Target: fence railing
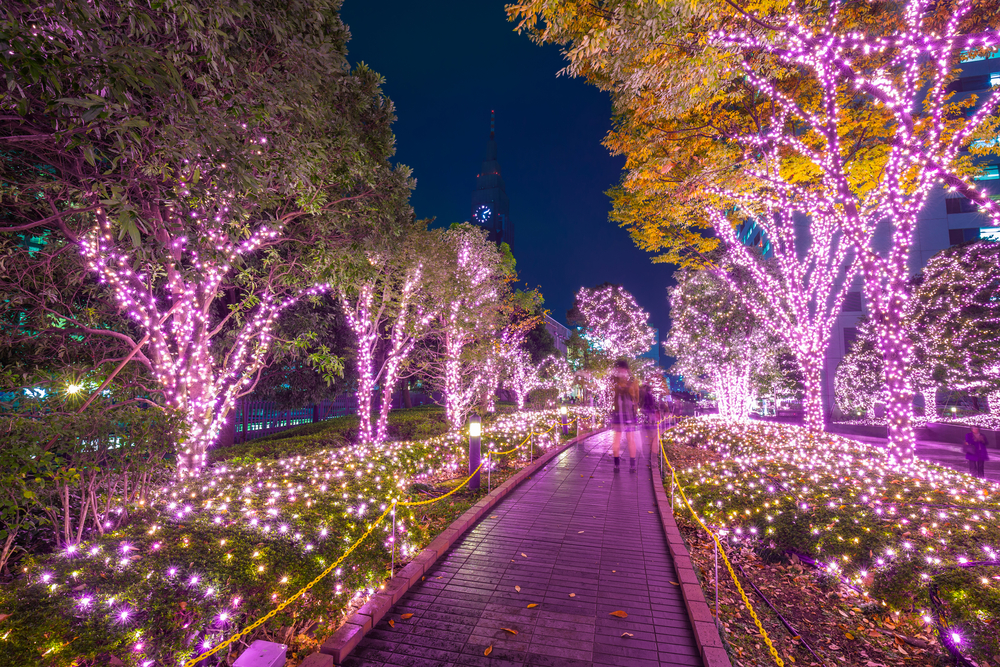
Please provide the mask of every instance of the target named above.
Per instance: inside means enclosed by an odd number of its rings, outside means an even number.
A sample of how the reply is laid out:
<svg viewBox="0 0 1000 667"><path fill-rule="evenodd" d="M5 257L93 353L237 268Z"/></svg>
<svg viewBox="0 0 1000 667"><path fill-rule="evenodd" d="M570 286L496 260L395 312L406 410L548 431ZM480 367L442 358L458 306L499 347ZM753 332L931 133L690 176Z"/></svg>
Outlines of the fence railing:
<svg viewBox="0 0 1000 667"><path fill-rule="evenodd" d="M358 400L355 392L347 392L328 400L310 406L294 409L279 408L276 402L271 401L240 399L234 410L234 443L240 443L268 436L278 432L304 424L320 422L337 417L358 414ZM410 391L410 400L413 407L434 403L434 397L429 393L421 391ZM397 390L391 397L391 409L403 408L403 393ZM376 397L373 408L378 409L379 403Z"/></svg>

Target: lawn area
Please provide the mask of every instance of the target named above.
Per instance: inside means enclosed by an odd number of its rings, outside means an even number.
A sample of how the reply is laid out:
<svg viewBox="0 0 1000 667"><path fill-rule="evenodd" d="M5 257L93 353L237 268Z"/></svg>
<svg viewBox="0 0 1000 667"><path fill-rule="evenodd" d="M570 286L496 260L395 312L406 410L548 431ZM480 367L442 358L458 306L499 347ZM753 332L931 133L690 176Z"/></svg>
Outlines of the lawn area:
<svg viewBox="0 0 1000 667"><path fill-rule="evenodd" d="M890 666L956 664L948 650L958 651L971 664L1000 666L1000 487L920 460L893 465L881 449L838 436L813 434L800 427L769 423L728 423L711 417L686 420L664 435L665 450L694 509L711 529L724 534L729 556L766 632L787 664ZM775 664L720 559L720 618L735 665ZM710 607L714 607L714 546L676 494L675 514L693 557ZM751 590L752 581L775 608L774 612ZM670 474L664 483L670 494Z"/></svg>
<svg viewBox="0 0 1000 667"><path fill-rule="evenodd" d="M0 588L0 666L177 665L225 639L260 617L312 580L358 539L394 498L416 500L432 498L455 486L467 476L467 436L447 433L419 440L400 440L372 446L349 445L351 418L302 427L303 433L249 443L214 452L211 465L196 479L165 484L145 506L129 508L132 518L120 529L64 552L26 559L21 578ZM311 652L386 580L389 574L391 522L385 520L338 569L231 651L223 651L217 664L230 664L253 639L264 638L291 644L297 658ZM396 565L404 564L455 518L485 494L486 474L479 494L463 490L436 504L397 510ZM529 431L546 431L556 422L555 410L498 415L485 422L483 444L500 451L521 443ZM527 463L529 449L525 446L497 461L492 473L494 487ZM439 411L420 408L394 416L397 434L418 421L426 430L442 420ZM536 439L535 455L565 439L553 429Z"/></svg>

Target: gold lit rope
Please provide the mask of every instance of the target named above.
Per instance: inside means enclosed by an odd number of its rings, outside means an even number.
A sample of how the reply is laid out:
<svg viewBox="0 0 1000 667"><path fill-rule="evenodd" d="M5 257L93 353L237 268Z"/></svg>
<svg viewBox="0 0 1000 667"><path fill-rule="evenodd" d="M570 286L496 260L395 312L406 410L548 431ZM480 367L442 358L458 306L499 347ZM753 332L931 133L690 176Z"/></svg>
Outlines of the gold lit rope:
<svg viewBox="0 0 1000 667"><path fill-rule="evenodd" d="M682 486L678 482L675 471L666 454L662 439L659 444L664 460L671 471L672 480L685 504L699 525L712 537L736 587L758 630L765 642L778 667L784 667L784 663L764 629L744 590L739 582L735 572L717 536L705 525L689 502Z"/></svg>
<svg viewBox="0 0 1000 667"><path fill-rule="evenodd" d="M500 452L495 451L491 453L494 455L504 455L512 453L528 442L531 437L530 433L529 436L519 444L512 448L512 449Z"/></svg>
<svg viewBox="0 0 1000 667"><path fill-rule="evenodd" d="M462 483L450 491L440 496L429 500L416 502L406 502L398 501L396 504L400 506L418 506L430 504L437 502L453 494L465 486L480 470L483 464L482 461L469 477L465 479Z"/></svg>
<svg viewBox="0 0 1000 667"><path fill-rule="evenodd" d="M394 507L390 504L383 513L374 523L370 525L366 532L333 563L308 584L257 621L228 639L197 657L187 661L183 667L192 667L202 660L211 656L228 646L238 639L246 635L276 615L308 591L342 563L345 558L349 555L364 541L389 513Z"/></svg>

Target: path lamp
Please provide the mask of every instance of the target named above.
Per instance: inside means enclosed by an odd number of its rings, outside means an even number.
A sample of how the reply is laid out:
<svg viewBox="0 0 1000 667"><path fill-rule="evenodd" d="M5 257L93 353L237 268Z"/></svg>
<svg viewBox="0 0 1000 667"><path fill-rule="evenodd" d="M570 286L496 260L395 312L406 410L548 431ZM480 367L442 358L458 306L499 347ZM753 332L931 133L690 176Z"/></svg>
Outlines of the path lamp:
<svg viewBox="0 0 1000 667"><path fill-rule="evenodd" d="M568 429L567 412L567 406L561 406L559 410L560 421L562 428L563 435L568 435L569 431Z"/></svg>
<svg viewBox="0 0 1000 667"><path fill-rule="evenodd" d="M469 484L469 489L473 491L478 491L480 487L480 475L478 469L480 465L481 451L481 421L478 415L472 414L469 418L468 422L469 430L469 474L473 476Z"/></svg>

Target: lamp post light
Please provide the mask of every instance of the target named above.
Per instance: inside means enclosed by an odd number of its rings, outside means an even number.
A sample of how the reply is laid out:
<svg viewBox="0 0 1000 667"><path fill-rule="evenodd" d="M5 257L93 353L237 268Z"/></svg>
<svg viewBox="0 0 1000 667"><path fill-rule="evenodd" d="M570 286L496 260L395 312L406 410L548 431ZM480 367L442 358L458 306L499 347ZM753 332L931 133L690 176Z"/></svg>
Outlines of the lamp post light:
<svg viewBox="0 0 1000 667"><path fill-rule="evenodd" d="M559 410L560 420L562 427L562 431L564 435L568 435L569 431L568 429L567 412L568 411L566 406L561 406Z"/></svg>
<svg viewBox="0 0 1000 667"><path fill-rule="evenodd" d="M480 474L478 470L481 458L481 421L478 415L473 414L469 418L469 474L473 475L468 488L473 491L478 491L480 487Z"/></svg>

